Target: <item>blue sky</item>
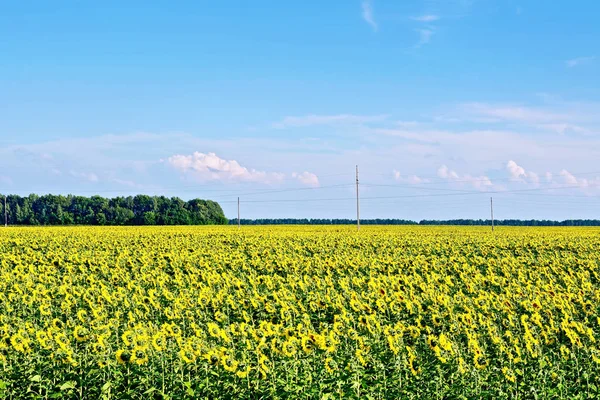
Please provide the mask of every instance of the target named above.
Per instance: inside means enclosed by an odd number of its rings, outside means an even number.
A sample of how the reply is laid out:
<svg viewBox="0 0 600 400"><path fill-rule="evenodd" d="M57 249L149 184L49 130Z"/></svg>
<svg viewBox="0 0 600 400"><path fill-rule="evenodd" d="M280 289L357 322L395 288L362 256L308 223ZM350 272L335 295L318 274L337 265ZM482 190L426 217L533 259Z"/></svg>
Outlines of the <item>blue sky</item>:
<svg viewBox="0 0 600 400"><path fill-rule="evenodd" d="M275 2L133 1L37 1L0 3L0 192L23 194L32 192L114 196L141 193L219 200L229 218L235 216L237 195L241 197L243 217L354 217L354 167L360 165L362 218L487 218L490 196L494 197L496 218L599 218L597 203L600 192L600 29L597 23L600 5L595 1L386 0Z"/></svg>

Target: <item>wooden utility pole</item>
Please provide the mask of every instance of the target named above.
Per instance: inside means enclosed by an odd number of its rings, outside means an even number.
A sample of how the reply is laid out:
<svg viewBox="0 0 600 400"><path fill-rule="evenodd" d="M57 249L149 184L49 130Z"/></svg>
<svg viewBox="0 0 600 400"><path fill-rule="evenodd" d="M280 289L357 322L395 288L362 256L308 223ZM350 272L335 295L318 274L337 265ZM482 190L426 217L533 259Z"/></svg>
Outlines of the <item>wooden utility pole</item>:
<svg viewBox="0 0 600 400"><path fill-rule="evenodd" d="M494 230L494 223L493 206L493 199L494 198L490 197L490 205L491 217L491 221L492 233Z"/></svg>
<svg viewBox="0 0 600 400"><path fill-rule="evenodd" d="M240 227L240 199L238 196L237 203L237 216L238 230Z"/></svg>
<svg viewBox="0 0 600 400"><path fill-rule="evenodd" d="M5 229L8 225L8 221L7 206L7 197L8 196L4 195L4 205L5 223Z"/></svg>
<svg viewBox="0 0 600 400"><path fill-rule="evenodd" d="M359 198L359 174L358 165L356 165L356 197L357 217L357 230L360 230L360 217Z"/></svg>

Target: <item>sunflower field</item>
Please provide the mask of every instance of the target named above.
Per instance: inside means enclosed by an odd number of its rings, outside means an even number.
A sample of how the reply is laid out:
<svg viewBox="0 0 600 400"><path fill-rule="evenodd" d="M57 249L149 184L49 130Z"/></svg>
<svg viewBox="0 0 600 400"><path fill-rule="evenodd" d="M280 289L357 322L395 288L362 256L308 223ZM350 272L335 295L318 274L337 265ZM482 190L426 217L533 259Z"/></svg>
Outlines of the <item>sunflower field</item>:
<svg viewBox="0 0 600 400"><path fill-rule="evenodd" d="M600 398L600 229L591 228L500 228L494 233L483 227L377 227L322 226L226 227L98 227L10 228L0 230L0 398L147 399L281 398L324 399L520 398L563 399Z"/></svg>

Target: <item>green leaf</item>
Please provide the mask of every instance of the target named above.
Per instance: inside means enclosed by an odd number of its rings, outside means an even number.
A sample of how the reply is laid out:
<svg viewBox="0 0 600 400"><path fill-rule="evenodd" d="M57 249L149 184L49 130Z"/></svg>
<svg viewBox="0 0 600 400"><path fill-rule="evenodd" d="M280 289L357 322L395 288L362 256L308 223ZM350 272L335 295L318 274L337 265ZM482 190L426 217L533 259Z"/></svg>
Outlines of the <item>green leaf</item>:
<svg viewBox="0 0 600 400"><path fill-rule="evenodd" d="M111 382L107 382L102 386L101 391L104 392L105 392L109 390L111 386Z"/></svg>
<svg viewBox="0 0 600 400"><path fill-rule="evenodd" d="M33 382L40 382L42 379L41 375L37 374L39 375L36 375L30 378L30 381Z"/></svg>
<svg viewBox="0 0 600 400"><path fill-rule="evenodd" d="M74 381L69 381L64 383L60 386L60 390L63 391L71 389L74 389L76 386L76 382Z"/></svg>

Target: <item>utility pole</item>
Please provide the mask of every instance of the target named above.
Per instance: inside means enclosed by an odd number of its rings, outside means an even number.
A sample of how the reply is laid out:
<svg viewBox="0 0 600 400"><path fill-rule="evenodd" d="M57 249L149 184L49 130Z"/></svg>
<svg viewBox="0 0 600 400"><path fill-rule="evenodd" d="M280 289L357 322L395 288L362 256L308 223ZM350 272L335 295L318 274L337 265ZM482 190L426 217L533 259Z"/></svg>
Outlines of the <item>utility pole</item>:
<svg viewBox="0 0 600 400"><path fill-rule="evenodd" d="M359 198L359 174L358 165L356 165L356 197L357 217L357 230L360 230L360 217Z"/></svg>
<svg viewBox="0 0 600 400"><path fill-rule="evenodd" d="M238 230L240 227L240 199L238 196L237 203L237 214Z"/></svg>
<svg viewBox="0 0 600 400"><path fill-rule="evenodd" d="M7 197L8 196L4 195L4 204L5 222L5 229L8 225L8 221L7 206Z"/></svg>
<svg viewBox="0 0 600 400"><path fill-rule="evenodd" d="M493 206L493 199L494 198L490 197L490 203L491 219L492 233L494 230L494 223Z"/></svg>

